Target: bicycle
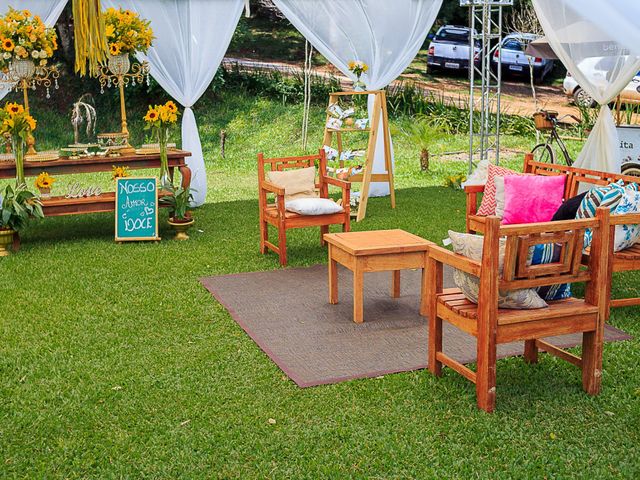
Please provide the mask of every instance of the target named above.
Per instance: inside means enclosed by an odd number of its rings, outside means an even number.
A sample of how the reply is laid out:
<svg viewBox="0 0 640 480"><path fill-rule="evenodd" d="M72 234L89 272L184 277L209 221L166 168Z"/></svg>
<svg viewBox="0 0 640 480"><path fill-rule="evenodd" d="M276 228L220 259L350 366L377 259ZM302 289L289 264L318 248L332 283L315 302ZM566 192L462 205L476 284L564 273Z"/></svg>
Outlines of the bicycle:
<svg viewBox="0 0 640 480"><path fill-rule="evenodd" d="M565 115L562 117L558 118L558 112L542 110L533 114L536 129L543 131L550 131L549 136L545 142L536 145L531 152L534 156L534 160L538 162L552 163L556 163L556 155L551 145L555 142L562 153L567 166L571 166L573 162L568 152L565 144L559 135L557 129L558 122L568 117L572 118L579 122L578 118L570 114Z"/></svg>

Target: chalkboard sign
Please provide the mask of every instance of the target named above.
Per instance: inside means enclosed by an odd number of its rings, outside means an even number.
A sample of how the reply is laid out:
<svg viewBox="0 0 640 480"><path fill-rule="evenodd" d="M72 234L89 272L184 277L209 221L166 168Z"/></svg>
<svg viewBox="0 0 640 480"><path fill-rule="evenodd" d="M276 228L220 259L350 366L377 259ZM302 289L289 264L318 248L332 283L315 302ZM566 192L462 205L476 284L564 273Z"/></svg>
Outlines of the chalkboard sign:
<svg viewBox="0 0 640 480"><path fill-rule="evenodd" d="M127 177L117 179L116 183L115 236L115 241L126 241L159 240L158 233L158 191L155 177Z"/></svg>

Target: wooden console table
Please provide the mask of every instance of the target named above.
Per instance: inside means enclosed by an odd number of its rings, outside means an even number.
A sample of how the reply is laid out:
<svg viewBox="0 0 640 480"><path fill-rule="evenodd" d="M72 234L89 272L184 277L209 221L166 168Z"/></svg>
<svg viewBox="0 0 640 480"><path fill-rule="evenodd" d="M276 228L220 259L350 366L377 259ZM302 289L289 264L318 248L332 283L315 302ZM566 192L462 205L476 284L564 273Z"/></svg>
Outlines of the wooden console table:
<svg viewBox="0 0 640 480"><path fill-rule="evenodd" d="M27 156L24 169L26 177L34 177L45 171L52 175L61 175L91 173L96 172L111 172L113 165L128 167L130 170L160 168L160 154L144 155L133 154L116 157L86 157L75 159L61 158L57 160L42 162L29 162ZM75 198L67 198L63 196L55 196L42 200L44 216L58 216L115 211L115 192L106 192L98 196ZM188 152L179 150L168 151L168 161L171 178L172 178L176 167L182 175L181 184L184 187L190 186L192 173L184 160L192 154ZM0 161L0 179L6 179L15 178L15 163L11 161Z"/></svg>
<svg viewBox="0 0 640 480"><path fill-rule="evenodd" d="M30 162L25 158L24 172L26 177L37 177L43 170L52 175L60 175L79 174L99 172L111 172L114 165L127 167L131 170L160 168L160 154L142 155L132 154L115 157L85 157L76 159L60 158L56 160L41 162ZM57 216L109 212L115 211L115 192L106 192L97 196L74 198L67 198L63 196L55 196L42 200L44 216ZM169 173L173 180L175 168L181 172L181 184L183 188L190 186L191 182L192 172L186 164L186 157L192 156L190 152L178 150L170 150L168 154ZM16 177L15 161L0 161L0 179L10 179ZM17 232L14 236L13 248L16 252L20 246L20 239Z"/></svg>

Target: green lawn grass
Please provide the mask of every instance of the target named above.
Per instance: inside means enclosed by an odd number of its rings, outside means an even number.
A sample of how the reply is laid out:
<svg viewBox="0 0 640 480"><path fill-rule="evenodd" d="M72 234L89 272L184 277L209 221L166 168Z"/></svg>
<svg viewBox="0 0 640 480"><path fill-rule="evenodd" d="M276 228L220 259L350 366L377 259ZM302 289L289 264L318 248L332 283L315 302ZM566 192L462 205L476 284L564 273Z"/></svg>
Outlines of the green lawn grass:
<svg viewBox="0 0 640 480"><path fill-rule="evenodd" d="M117 245L113 240L113 218L110 214L44 219L25 230L23 250L0 263L0 478L365 478L639 478L640 406L639 340L605 345L602 394L594 399L582 393L579 373L573 366L544 354L539 365L529 366L517 357L498 361L497 412L491 416L476 409L473 385L447 368L441 380L422 370L301 390L287 379L198 282L201 276L279 268L276 256L258 254L255 155L259 150L271 155L299 154L301 108L235 93L205 96L196 109L208 167L208 202L196 211L197 226L188 242L173 242L163 222L163 242ZM391 211L388 198L371 199L366 219L353 229L401 228L438 242L449 229L464 229L464 194L441 186L449 172L466 172L465 163L435 160L430 173L419 172L417 150L396 135L398 207ZM326 251L319 246L317 229L293 231L288 239L290 267L326 263ZM615 310L610 323L638 337L640 333L637 308ZM616 276L613 295L639 294L637 273ZM313 107L310 145L321 144L322 110ZM464 137L443 137L435 149L441 152L465 148ZM46 124L55 113L39 115L43 143L57 137ZM131 128L139 140L142 105L132 106ZM228 130L227 156L222 160L217 144L220 128ZM515 148L530 149L534 139L512 137L503 141ZM110 186L108 175L80 178Z"/></svg>

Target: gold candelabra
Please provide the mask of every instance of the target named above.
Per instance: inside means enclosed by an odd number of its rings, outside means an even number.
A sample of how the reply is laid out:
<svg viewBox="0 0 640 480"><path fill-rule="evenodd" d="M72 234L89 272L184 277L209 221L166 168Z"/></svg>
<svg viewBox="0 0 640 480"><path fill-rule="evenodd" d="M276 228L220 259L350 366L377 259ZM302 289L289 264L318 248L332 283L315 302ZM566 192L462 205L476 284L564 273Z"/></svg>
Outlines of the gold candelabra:
<svg viewBox="0 0 640 480"><path fill-rule="evenodd" d="M108 61L107 65L102 66L98 77L101 87L101 93L104 93L105 87L109 88L113 86L119 89L121 117L121 133L127 137L126 148L132 149L128 141L129 130L128 132L125 99L125 93L124 89L130 84L142 83L146 80L147 85L149 85L149 67L147 62L131 64L128 53L119 55L109 55Z"/></svg>
<svg viewBox="0 0 640 480"><path fill-rule="evenodd" d="M42 86L46 88L46 98L50 98L50 89L53 84L55 90L59 88L58 83L59 73L55 66L42 66L36 65L34 61L29 59L15 59L10 62L8 67L4 74L0 79L0 88L5 88L8 84L10 90L17 91L22 90L25 111L30 114L28 94L28 89L36 90L37 86ZM35 147L35 139L31 133L27 140L27 155L34 155L37 153Z"/></svg>

